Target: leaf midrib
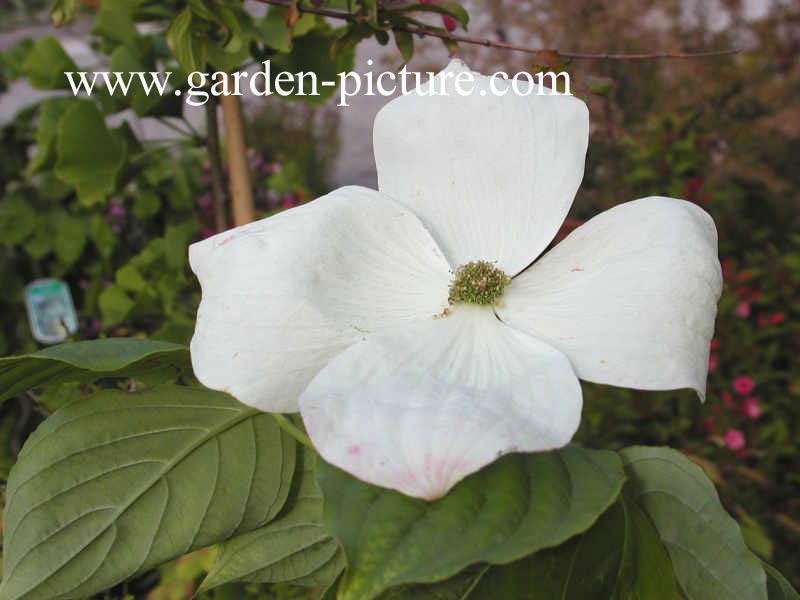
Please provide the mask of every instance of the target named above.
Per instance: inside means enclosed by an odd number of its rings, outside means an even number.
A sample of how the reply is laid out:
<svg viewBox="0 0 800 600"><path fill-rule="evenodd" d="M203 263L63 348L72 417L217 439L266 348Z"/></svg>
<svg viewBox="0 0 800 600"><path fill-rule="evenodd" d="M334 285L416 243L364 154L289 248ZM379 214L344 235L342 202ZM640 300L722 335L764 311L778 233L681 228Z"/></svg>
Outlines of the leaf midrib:
<svg viewBox="0 0 800 600"><path fill-rule="evenodd" d="M201 446L210 440L259 413L258 409L246 408L240 412L238 417L230 421L208 430L207 433L191 443L173 459L164 463L159 473L143 486L130 500L119 507L107 525L96 533L48 575L21 593L19 597L29 593L40 587L57 574L100 537L132 506L140 499L168 473ZM3 580L8 582L15 571L28 555L47 541L52 535L39 541L30 548L18 559L9 572L4 574Z"/></svg>

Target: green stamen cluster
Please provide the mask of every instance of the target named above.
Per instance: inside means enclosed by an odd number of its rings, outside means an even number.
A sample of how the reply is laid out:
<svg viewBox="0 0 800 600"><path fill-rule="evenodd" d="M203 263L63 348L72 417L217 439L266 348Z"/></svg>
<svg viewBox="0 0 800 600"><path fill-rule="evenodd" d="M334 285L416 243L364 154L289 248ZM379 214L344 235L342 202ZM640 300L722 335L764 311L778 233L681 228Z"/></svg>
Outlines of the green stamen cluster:
<svg viewBox="0 0 800 600"><path fill-rule="evenodd" d="M454 279L449 289L449 300L450 304L463 303L484 305L491 304L502 295L505 287L511 282L511 278L491 263L486 261L473 261L465 264L457 268L454 274Z"/></svg>

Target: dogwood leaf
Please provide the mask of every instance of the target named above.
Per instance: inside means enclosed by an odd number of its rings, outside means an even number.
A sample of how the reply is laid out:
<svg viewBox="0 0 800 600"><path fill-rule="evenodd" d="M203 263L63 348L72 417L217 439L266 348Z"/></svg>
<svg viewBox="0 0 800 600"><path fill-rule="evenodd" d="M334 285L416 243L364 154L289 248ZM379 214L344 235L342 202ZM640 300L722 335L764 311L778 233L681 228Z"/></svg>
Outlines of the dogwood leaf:
<svg viewBox="0 0 800 600"><path fill-rule="evenodd" d="M167 385L136 393L107 390L58 410L28 439L8 480L8 498L4 521L3 578L0 594L5 600L26 600L86 597L180 555L264 525L280 511L288 495L296 458L295 443L270 416L242 405L226 394L199 389Z"/></svg>
<svg viewBox="0 0 800 600"><path fill-rule="evenodd" d="M199 593L229 582L282 582L313 586L330 585L344 568L344 556L338 544L322 526L322 496L313 476L315 453L303 450L301 463L293 483L293 491L282 514L277 519L265 526L231 539L220 545L216 562L201 586Z"/></svg>
<svg viewBox="0 0 800 600"><path fill-rule="evenodd" d="M512 598L516 600L549 600L556 597L565 600L674 600L678 596L669 558L652 525L635 504L625 500L623 495L615 505L600 517L597 523L585 533L553 549L544 550L511 564L492 567L480 581L470 596L470 600L488 600L496 598Z"/></svg>
<svg viewBox="0 0 800 600"><path fill-rule="evenodd" d="M191 373L188 349L184 346L160 341L132 338L109 338L100 340L72 342L53 346L28 355L0 358L0 401L19 393L43 385L51 385L68 382L88 382L107 377L139 377L152 382L154 374L157 379L174 379L179 373Z"/></svg>
<svg viewBox="0 0 800 600"><path fill-rule="evenodd" d="M677 582L686 600L767 599L766 576L760 562L746 546L737 522L723 509L713 484L699 467L678 451L667 448L633 447L620 451L628 477L631 497L652 522L669 554Z"/></svg>
<svg viewBox="0 0 800 600"><path fill-rule="evenodd" d="M787 580L783 576L783 575L770 565L766 563L762 563L767 578L768 600L800 600L800 596Z"/></svg>
<svg viewBox="0 0 800 600"><path fill-rule="evenodd" d="M618 496L624 479L620 461L614 453L569 447L555 452L509 455L462 481L446 496L433 502L414 499L391 490L368 485L320 460L317 466L317 477L325 499L324 521L328 529L343 545L348 561L348 568L338 588L338 600L371 600L388 588L402 584L435 582L447 579L470 565L481 562L504 563L513 561L544 548L558 545L590 527Z"/></svg>

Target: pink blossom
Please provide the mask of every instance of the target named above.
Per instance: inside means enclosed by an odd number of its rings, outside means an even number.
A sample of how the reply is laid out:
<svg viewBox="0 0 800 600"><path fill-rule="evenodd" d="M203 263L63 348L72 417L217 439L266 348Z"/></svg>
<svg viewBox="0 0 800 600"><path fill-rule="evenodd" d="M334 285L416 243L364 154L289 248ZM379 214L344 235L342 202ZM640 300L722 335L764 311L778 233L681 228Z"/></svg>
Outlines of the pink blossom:
<svg viewBox="0 0 800 600"><path fill-rule="evenodd" d="M733 381L733 389L737 394L745 396L750 394L754 390L755 386L755 381L750 377L746 375L736 377Z"/></svg>
<svg viewBox="0 0 800 600"><path fill-rule="evenodd" d="M741 408L743 414L749 419L756 420L760 417L763 411L760 407L759 399L755 397L748 397L743 400Z"/></svg>
<svg viewBox="0 0 800 600"><path fill-rule="evenodd" d="M286 192L281 198L281 208L286 209L292 208L295 204L295 199L292 193Z"/></svg>
<svg viewBox="0 0 800 600"><path fill-rule="evenodd" d="M197 204L200 208L205 209L211 207L213 204L213 196L209 193L205 193L199 196L197 200Z"/></svg>
<svg viewBox="0 0 800 600"><path fill-rule="evenodd" d="M723 277L724 281L729 281L732 277L734 273L734 269L733 258L727 257L721 261L721 265Z"/></svg>
<svg viewBox="0 0 800 600"><path fill-rule="evenodd" d="M442 14L442 21L444 26L447 31L451 32L455 30L457 26L457 21L451 16ZM433 0L420 0L420 3L425 4L434 4Z"/></svg>
<svg viewBox="0 0 800 600"><path fill-rule="evenodd" d="M708 368L709 372L713 371L717 368L718 364L718 357L715 353L711 353L709 356L709 361Z"/></svg>
<svg viewBox="0 0 800 600"><path fill-rule="evenodd" d="M770 325L777 325L783 322L785 318L785 314L782 312L776 312L768 317L768 321Z"/></svg>
<svg viewBox="0 0 800 600"><path fill-rule="evenodd" d="M743 318L749 317L751 310L750 304L746 301L742 301L737 304L735 311L737 315Z"/></svg>
<svg viewBox="0 0 800 600"><path fill-rule="evenodd" d="M710 343L710 346L711 350L715 350L718 349L719 345L719 341L717 338L713 338Z"/></svg>
<svg viewBox="0 0 800 600"><path fill-rule="evenodd" d="M726 407L731 407L734 403L731 393L726 390L721 392L720 396L723 403Z"/></svg>
<svg viewBox="0 0 800 600"><path fill-rule="evenodd" d="M746 442L745 437L742 431L737 429L731 428L726 431L724 435L724 444L730 449L734 451L740 450L744 448Z"/></svg>
<svg viewBox="0 0 800 600"><path fill-rule="evenodd" d="M250 166L252 171L258 171L264 165L264 161L263 157L259 154L254 157L250 162Z"/></svg>
<svg viewBox="0 0 800 600"><path fill-rule="evenodd" d="M703 421L703 425L708 434L712 434L716 433L716 425L714 417L710 416Z"/></svg>

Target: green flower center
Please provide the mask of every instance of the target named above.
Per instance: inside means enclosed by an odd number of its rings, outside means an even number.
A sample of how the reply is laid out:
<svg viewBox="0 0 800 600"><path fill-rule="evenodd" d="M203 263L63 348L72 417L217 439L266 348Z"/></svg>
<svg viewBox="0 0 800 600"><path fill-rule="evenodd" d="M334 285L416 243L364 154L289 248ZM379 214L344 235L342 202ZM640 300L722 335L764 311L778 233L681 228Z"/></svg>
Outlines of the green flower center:
<svg viewBox="0 0 800 600"><path fill-rule="evenodd" d="M491 304L501 297L506 286L511 282L511 278L491 263L486 261L472 261L457 268L454 274L454 278L449 289L449 304L462 303L484 305Z"/></svg>

